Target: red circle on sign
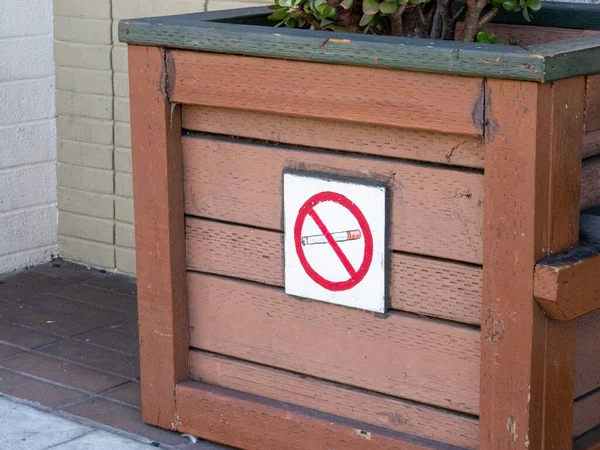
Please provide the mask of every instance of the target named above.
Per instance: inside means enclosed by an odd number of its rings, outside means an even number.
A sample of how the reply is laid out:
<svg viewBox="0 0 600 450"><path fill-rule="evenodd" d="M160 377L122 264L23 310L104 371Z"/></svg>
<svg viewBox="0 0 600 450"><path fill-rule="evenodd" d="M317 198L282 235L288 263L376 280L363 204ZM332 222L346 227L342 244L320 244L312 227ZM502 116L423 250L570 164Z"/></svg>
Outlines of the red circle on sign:
<svg viewBox="0 0 600 450"><path fill-rule="evenodd" d="M294 238L297 255L302 266L310 278L325 289L336 292L352 289L362 281L368 272L373 258L373 239L371 230L364 215L352 201L343 195L335 192L321 192L308 199L300 209L294 227ZM365 242L364 255L362 263L359 269L355 271L344 254L314 210L317 205L326 202L334 202L346 208L357 220L363 234ZM349 273L350 277L347 281L332 281L325 278L316 272L307 260L302 243L302 228L307 216L311 217L317 224L338 257Z"/></svg>

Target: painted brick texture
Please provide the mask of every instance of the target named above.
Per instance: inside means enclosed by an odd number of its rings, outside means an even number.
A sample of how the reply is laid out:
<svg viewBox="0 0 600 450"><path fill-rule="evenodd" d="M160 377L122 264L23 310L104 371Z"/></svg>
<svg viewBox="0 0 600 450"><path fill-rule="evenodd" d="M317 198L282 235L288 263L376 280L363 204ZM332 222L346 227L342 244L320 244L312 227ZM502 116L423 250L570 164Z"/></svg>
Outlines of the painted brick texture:
<svg viewBox="0 0 600 450"><path fill-rule="evenodd" d="M56 140L52 19L52 0L0 0L0 86L0 97L2 101L0 108L0 274L47 261L57 253Z"/></svg>
<svg viewBox="0 0 600 450"><path fill-rule="evenodd" d="M262 5L267 4L268 0L248 1L208 0L55 0L54 7L56 82L56 102L58 114L58 168L59 240L61 256L88 264L135 274L135 245L133 215L130 121L126 46L118 42L117 29L119 20L132 17L164 15Z"/></svg>

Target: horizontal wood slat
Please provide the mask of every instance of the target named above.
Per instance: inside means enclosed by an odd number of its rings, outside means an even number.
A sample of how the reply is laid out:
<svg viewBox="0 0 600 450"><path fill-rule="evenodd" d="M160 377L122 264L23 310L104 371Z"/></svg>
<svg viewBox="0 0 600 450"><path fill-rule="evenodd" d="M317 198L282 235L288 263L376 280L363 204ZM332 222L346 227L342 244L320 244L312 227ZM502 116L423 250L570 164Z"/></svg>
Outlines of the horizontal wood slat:
<svg viewBox="0 0 600 450"><path fill-rule="evenodd" d="M196 436L218 443L222 443L240 448L302 450L310 449L377 450L451 450L450 447L393 432L356 421L345 420L328 414L318 413L307 409L193 381L178 383L175 390L179 418L178 431Z"/></svg>
<svg viewBox="0 0 600 450"><path fill-rule="evenodd" d="M482 135L483 119L483 79L474 77L465 77L346 65L332 65L280 59L272 59L172 50L169 66L169 98L175 103L222 107L373 124L468 135Z"/></svg>
<svg viewBox="0 0 600 450"><path fill-rule="evenodd" d="M469 449L477 449L478 435L478 428L476 419L419 404L350 388L254 364L193 350L190 355L191 378L207 383L288 403L394 430L400 432Z"/></svg>
<svg viewBox="0 0 600 450"><path fill-rule="evenodd" d="M191 347L284 369L416 401L474 414L478 412L479 358L479 331L473 328L396 313L380 318L363 311L288 297L282 290L250 283L189 272L188 276Z"/></svg>
<svg viewBox="0 0 600 450"><path fill-rule="evenodd" d="M445 262L417 256L394 253L391 258L391 280L390 295L392 308L466 323L479 324L482 286L482 272L480 268L458 263ZM188 268L193 270L254 281L280 287L284 287L283 234L275 232L193 218L187 218L186 223L187 259Z"/></svg>
<svg viewBox="0 0 600 450"><path fill-rule="evenodd" d="M598 356L600 353L600 310L583 316L577 319L576 352L575 381L575 397L578 398L596 389L600 388L600 359Z"/></svg>
<svg viewBox="0 0 600 450"><path fill-rule="evenodd" d="M600 75L587 76L587 87L586 110L586 115L585 119L586 127L586 131L589 132L600 130Z"/></svg>
<svg viewBox="0 0 600 450"><path fill-rule="evenodd" d="M183 140L186 213L193 215L276 230L282 230L282 172L286 169L300 169L358 177L369 181L376 180L389 184L391 193L391 248L395 250L481 264L482 257L483 176L478 173L410 164L397 161L293 150L187 136Z"/></svg>
<svg viewBox="0 0 600 450"><path fill-rule="evenodd" d="M244 110L191 105L184 105L183 110L183 127L188 130L250 138L304 146L361 153L367 154L477 168L483 168L484 150L483 138L404 129L395 127L309 118Z"/></svg>
<svg viewBox="0 0 600 450"><path fill-rule="evenodd" d="M587 432L600 425L600 391L595 391L575 401L574 408L574 425L573 430L574 436L579 436Z"/></svg>
<svg viewBox="0 0 600 450"><path fill-rule="evenodd" d="M570 321L600 308L600 259L600 246L582 246L567 253L538 263L535 268L534 283L534 294L538 302L548 316L554 319Z"/></svg>

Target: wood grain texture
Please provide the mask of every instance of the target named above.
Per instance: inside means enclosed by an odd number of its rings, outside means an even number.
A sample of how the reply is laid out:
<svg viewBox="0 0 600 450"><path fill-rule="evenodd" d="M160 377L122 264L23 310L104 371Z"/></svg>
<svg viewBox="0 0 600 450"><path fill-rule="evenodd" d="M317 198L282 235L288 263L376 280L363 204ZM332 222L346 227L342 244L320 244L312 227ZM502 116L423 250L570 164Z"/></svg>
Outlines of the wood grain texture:
<svg viewBox="0 0 600 450"><path fill-rule="evenodd" d="M591 75L587 77L586 109L586 132L591 132L600 130L600 74L598 75Z"/></svg>
<svg viewBox="0 0 600 450"><path fill-rule="evenodd" d="M565 251L577 244L580 195L581 148L583 139L584 79L582 77L543 85L489 79L486 100L488 121L485 169L485 209L482 322L480 442L482 449L569 449L572 443L575 349L575 327L573 323L553 321L544 316L541 309L533 299L533 268L537 260Z"/></svg>
<svg viewBox="0 0 600 450"><path fill-rule="evenodd" d="M482 138L476 137L411 130L394 127L309 118L242 110L191 105L184 105L183 110L183 127L189 130L258 139L288 144L390 157L477 168L483 168L484 143Z"/></svg>
<svg viewBox="0 0 600 450"><path fill-rule="evenodd" d="M305 170L386 183L391 187L391 248L395 250L474 263L482 263L483 176L477 173L403 163L398 161L359 157L343 157L326 153L310 152L195 137L183 137L186 214L277 230L282 230L282 172L286 169Z"/></svg>
<svg viewBox="0 0 600 450"><path fill-rule="evenodd" d="M150 47L130 47L129 54L134 195L135 205L137 272L142 398L142 413L144 421L166 428L175 428L176 419L174 389L176 383L189 376L185 255L181 129L181 110L177 107L172 108L165 94L165 59L161 49Z"/></svg>
<svg viewBox="0 0 600 450"><path fill-rule="evenodd" d="M314 118L342 120L353 122L468 135L482 135L483 113L483 79L430 74L386 69L346 66L338 66L280 59L268 59L172 50L174 65L170 75L169 92L172 100L179 103L230 108ZM372 86L397 86L399 89L390 89L382 100L380 91ZM339 82L344 79L344 89L339 89Z"/></svg>
<svg viewBox="0 0 600 450"><path fill-rule="evenodd" d="M459 411L476 414L478 408L479 332L473 328L396 313L380 318L363 311L289 297L280 289L190 272L188 276L190 315L190 343L192 347L378 392Z"/></svg>
<svg viewBox="0 0 600 450"><path fill-rule="evenodd" d="M574 426L573 428L574 436L580 436L600 425L600 391L595 391L581 398L576 400L574 407Z"/></svg>
<svg viewBox="0 0 600 450"><path fill-rule="evenodd" d="M573 320L588 313L600 308L600 261L600 246L584 246L549 260L544 260L536 265L534 279L534 296L549 317L556 320Z"/></svg>
<svg viewBox="0 0 600 450"><path fill-rule="evenodd" d="M391 281L390 292L391 308L466 323L479 324L480 316L482 272L480 268L458 263L454 263L416 256L393 253L391 259ZM187 218L186 223L187 257L188 269L203 272L253 281L279 287L284 287L283 242L283 234L275 232L193 218Z"/></svg>
<svg viewBox="0 0 600 450"><path fill-rule="evenodd" d="M476 419L451 413L443 410L355 389L246 362L193 350L190 355L191 359L191 377L202 382L283 402L358 421L435 441L453 445L467 449L476 449L478 441L478 427Z"/></svg>
<svg viewBox="0 0 600 450"><path fill-rule="evenodd" d="M269 449L304 450L308 449L323 450L339 449L352 450L459 450L455 447L446 446L393 432L359 422L347 420L292 405L188 380L177 385L176 392L179 415L181 422L178 427L179 432L191 434L214 442L227 444L239 448L256 450Z"/></svg>
<svg viewBox="0 0 600 450"><path fill-rule="evenodd" d="M596 311L576 319L576 355L575 378L575 397L580 397L590 392L600 388L600 358L597 357L600 352L600 311Z"/></svg>
<svg viewBox="0 0 600 450"><path fill-rule="evenodd" d="M596 157L585 161L583 167L581 175L581 209L583 210L600 205L600 157Z"/></svg>

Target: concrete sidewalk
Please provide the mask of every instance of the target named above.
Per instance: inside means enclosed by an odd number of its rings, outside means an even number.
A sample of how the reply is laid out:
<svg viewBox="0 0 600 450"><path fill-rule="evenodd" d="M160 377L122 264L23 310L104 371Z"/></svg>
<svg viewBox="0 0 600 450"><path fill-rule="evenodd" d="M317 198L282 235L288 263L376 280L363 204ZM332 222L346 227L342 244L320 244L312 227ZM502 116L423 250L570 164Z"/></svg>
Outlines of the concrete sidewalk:
<svg viewBox="0 0 600 450"><path fill-rule="evenodd" d="M15 450L44 450L48 449L57 450L145 450L156 449L156 447L140 443L130 439L69 420L2 397L0 397L0 448Z"/></svg>

